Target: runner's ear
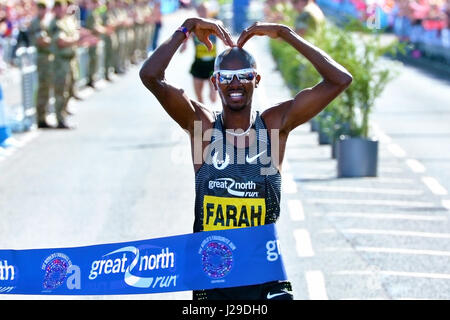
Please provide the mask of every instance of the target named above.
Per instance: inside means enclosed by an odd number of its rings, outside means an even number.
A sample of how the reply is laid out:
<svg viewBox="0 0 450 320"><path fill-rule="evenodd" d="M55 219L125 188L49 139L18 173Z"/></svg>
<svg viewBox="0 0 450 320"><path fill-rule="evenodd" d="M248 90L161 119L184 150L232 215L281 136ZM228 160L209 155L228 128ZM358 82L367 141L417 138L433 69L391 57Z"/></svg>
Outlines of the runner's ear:
<svg viewBox="0 0 450 320"><path fill-rule="evenodd" d="M210 80L213 84L215 90L217 91L218 89L216 80L217 80L215 76L213 74L210 78Z"/></svg>
<svg viewBox="0 0 450 320"><path fill-rule="evenodd" d="M258 85L261 79L261 77L258 73L256 76L255 85L255 87L258 87Z"/></svg>

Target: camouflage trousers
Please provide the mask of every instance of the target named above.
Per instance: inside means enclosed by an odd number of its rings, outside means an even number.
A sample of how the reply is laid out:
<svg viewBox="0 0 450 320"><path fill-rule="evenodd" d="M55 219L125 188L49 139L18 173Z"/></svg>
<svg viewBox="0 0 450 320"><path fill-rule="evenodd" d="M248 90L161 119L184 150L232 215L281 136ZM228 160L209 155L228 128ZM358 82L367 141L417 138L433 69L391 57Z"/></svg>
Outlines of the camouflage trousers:
<svg viewBox="0 0 450 320"><path fill-rule="evenodd" d="M56 116L58 123L64 123L66 115L65 111L70 97L70 89L72 82L71 63L71 59L55 58L54 65L54 87L55 109Z"/></svg>
<svg viewBox="0 0 450 320"><path fill-rule="evenodd" d="M90 82L94 81L94 75L96 74L98 65L97 49L97 45L96 45L88 48L89 62L89 66L88 81Z"/></svg>
<svg viewBox="0 0 450 320"><path fill-rule="evenodd" d="M47 114L47 107L49 100L49 96L51 87L53 86L53 82L52 78L53 74L52 66L52 62L49 55L45 54L38 54L37 61L38 82L38 86L36 106L36 113L38 122L45 122Z"/></svg>

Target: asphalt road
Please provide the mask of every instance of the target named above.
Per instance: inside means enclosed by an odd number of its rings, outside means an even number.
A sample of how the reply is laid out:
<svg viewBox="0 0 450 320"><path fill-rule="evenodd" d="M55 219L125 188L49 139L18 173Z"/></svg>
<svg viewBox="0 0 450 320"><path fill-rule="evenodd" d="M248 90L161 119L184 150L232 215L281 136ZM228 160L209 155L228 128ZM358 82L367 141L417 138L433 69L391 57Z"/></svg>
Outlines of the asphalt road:
<svg viewBox="0 0 450 320"><path fill-rule="evenodd" d="M434 176L446 190L450 190L450 79L437 76L429 72L411 67L399 67L397 77L390 83L377 102L375 107L373 119L387 135L391 137L393 142L401 147L406 159L414 159L425 167L424 174Z"/></svg>
<svg viewBox="0 0 450 320"><path fill-rule="evenodd" d="M330 158L330 146L318 146L317 134L310 131L309 125L300 126L290 137L283 172L282 214L277 226L287 273L293 285L295 299L450 299L450 240L449 209L444 208L449 194L436 194L431 177L445 190L450 190L449 149L449 96L448 83L402 65L399 77L388 85L375 110L376 133L381 136L379 177L375 178L353 179L336 179L336 161ZM20 145L0 156L0 247L13 249L77 246L137 240L192 232L194 200L194 175L187 136L169 117L141 83L138 76L139 67L135 66L125 75L110 83L102 83L98 91L84 91L85 101L70 104L77 112L73 119L79 127L72 131L41 130L15 135ZM259 38L250 40L246 48L254 54L263 78L254 98L255 108L262 110L290 96L268 52L267 39ZM166 78L186 90L188 95L193 97L192 79L188 72L193 56L193 49L191 44L184 54L177 53L167 71ZM146 295L74 297L84 299L191 299L191 292ZM163 42L184 19L184 11L166 17L160 37ZM425 171L417 172L418 164L411 159L423 164ZM24 297L0 295L0 300ZM44 295L27 298L45 299ZM217 103L211 108L221 109Z"/></svg>

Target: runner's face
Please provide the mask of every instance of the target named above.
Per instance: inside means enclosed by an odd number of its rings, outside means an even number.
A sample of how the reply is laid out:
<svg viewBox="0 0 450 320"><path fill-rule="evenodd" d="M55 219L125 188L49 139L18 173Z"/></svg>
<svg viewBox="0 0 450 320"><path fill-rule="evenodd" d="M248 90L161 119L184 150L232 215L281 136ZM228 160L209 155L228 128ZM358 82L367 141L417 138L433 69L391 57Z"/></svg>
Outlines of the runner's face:
<svg viewBox="0 0 450 320"><path fill-rule="evenodd" d="M235 111L239 111L251 105L252 101L253 91L260 79L259 74L250 82L244 83L239 81L235 75L230 84L222 84L217 81L217 78L213 77L212 80L219 93L223 106ZM225 70L235 70L251 68L248 62L237 59L226 59L220 65L220 69Z"/></svg>

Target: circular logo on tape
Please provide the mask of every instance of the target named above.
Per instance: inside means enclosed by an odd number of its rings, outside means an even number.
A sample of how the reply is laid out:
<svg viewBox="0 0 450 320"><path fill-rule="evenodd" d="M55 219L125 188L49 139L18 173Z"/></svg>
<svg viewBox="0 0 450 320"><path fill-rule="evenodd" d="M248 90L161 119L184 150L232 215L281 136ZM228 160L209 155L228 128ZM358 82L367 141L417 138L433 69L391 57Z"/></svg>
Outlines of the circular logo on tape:
<svg viewBox="0 0 450 320"><path fill-rule="evenodd" d="M72 264L69 258L65 255L61 253L55 253L46 258L43 264L42 268L45 272L43 284L43 288L46 290L52 290L58 288L64 281L66 277L67 270Z"/></svg>
<svg viewBox="0 0 450 320"><path fill-rule="evenodd" d="M233 264L233 257L232 250L229 245L223 242L214 240L206 244L202 249L201 254L203 270L210 278L215 279L220 279L224 277L229 273L232 268Z"/></svg>

